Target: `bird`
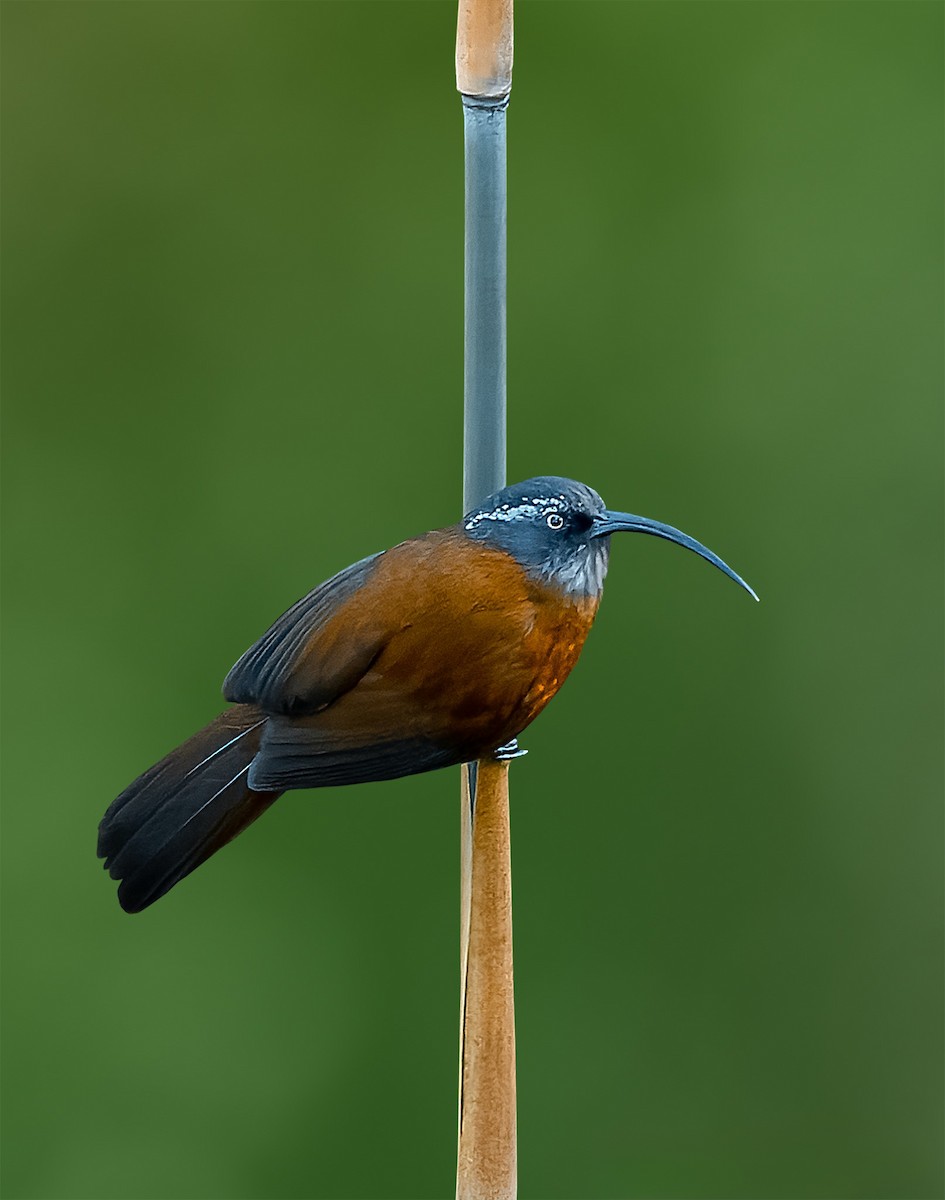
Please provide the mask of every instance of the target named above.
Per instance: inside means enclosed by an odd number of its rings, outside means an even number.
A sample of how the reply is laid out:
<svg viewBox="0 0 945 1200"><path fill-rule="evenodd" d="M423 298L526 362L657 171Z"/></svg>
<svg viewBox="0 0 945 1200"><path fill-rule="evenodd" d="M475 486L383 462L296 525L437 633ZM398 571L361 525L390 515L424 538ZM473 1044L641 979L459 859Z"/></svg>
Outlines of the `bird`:
<svg viewBox="0 0 945 1200"><path fill-rule="evenodd" d="M688 547L758 599L752 588L714 553L679 529L648 518L607 509L597 491L573 479L543 475L499 490L453 525L428 532L356 562L321 584L288 609L237 661L222 683L227 709L135 780L110 804L99 826L98 853L118 887L118 903L131 914L148 907L259 817L285 791L392 779L482 759L518 757L517 737L553 699L576 663L599 608L613 533L637 531Z"/></svg>

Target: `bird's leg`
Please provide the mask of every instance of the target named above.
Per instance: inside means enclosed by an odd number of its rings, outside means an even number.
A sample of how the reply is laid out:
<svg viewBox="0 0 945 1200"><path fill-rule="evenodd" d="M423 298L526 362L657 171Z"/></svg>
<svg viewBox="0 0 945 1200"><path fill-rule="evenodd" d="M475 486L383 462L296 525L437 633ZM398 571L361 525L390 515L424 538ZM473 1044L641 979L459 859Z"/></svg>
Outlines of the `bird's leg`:
<svg viewBox="0 0 945 1200"><path fill-rule="evenodd" d="M497 761L508 761L525 756L529 752L519 747L517 739L513 738L512 740L496 749L493 753L492 757Z"/></svg>

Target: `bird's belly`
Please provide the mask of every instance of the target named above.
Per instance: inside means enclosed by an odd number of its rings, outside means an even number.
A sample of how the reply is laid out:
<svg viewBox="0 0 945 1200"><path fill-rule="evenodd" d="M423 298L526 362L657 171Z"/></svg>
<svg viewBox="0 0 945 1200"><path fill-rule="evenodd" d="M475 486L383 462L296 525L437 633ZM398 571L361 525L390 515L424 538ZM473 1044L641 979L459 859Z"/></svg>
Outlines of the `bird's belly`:
<svg viewBox="0 0 945 1200"><path fill-rule="evenodd" d="M464 756L472 757L506 743L528 725L556 693L577 661L597 605L546 604L529 600L500 612L484 608L464 614L464 619L430 628L422 620L403 632L389 654L383 654L350 698L366 710L375 707L378 728L390 729L392 709L402 734L419 736L460 748Z"/></svg>

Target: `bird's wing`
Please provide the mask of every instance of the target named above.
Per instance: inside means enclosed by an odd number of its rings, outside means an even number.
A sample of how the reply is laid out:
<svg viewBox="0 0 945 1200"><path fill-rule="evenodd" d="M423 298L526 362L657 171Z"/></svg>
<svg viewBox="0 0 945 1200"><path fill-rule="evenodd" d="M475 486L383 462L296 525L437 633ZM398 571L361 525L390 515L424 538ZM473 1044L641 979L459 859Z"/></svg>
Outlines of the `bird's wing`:
<svg viewBox="0 0 945 1200"><path fill-rule="evenodd" d="M377 553L344 569L297 602L241 657L228 674L223 685L224 698L233 703L255 704L269 714L299 715L315 712L329 705L358 682L382 650L397 626L389 621L382 606L358 603L357 595L370 580L382 555ZM340 621L341 610L348 610Z"/></svg>
<svg viewBox="0 0 945 1200"><path fill-rule="evenodd" d="M376 729L357 725L357 714L347 714L351 727L339 736L336 726L321 728L319 717L297 720L275 717L267 724L266 733L248 776L249 786L255 791L268 793L273 780L279 780L278 789L321 787L392 779L455 764L464 760L462 752L427 735L408 732L410 720L397 712L388 732L381 734ZM360 689L356 688L347 696L356 696Z"/></svg>

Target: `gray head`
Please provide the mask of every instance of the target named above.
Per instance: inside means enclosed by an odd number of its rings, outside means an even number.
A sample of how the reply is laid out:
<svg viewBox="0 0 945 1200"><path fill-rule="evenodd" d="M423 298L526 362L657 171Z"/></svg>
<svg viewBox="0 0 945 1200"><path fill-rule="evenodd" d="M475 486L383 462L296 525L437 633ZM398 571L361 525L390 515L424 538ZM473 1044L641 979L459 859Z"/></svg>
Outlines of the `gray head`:
<svg viewBox="0 0 945 1200"><path fill-rule="evenodd" d="M566 478L552 476L535 478L504 488L465 516L461 526L469 537L509 553L530 574L572 595L597 596L601 590L608 565L610 534L621 531L646 533L670 540L694 551L724 572L757 599L752 589L716 555L687 535L669 525L631 514L608 510L597 492L583 484Z"/></svg>

